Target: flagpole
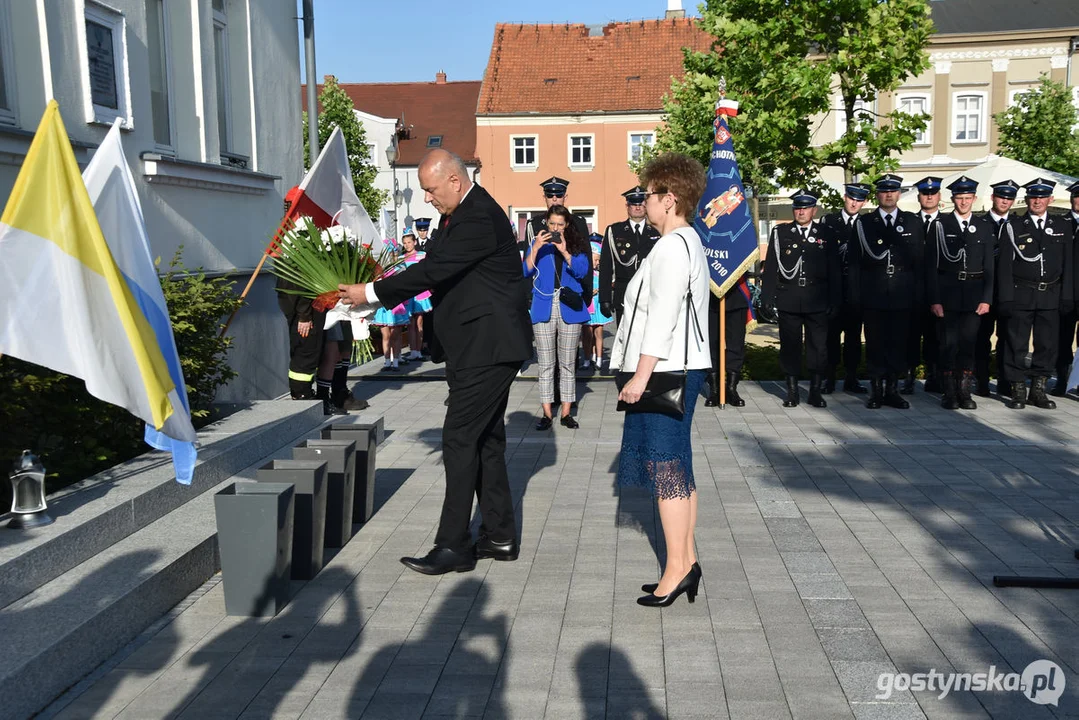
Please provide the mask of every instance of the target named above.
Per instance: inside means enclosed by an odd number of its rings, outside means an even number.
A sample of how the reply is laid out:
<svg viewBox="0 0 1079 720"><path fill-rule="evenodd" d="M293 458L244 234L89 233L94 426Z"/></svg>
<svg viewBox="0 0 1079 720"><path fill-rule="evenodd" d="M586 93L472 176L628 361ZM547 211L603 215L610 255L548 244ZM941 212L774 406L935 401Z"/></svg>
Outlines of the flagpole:
<svg viewBox="0 0 1079 720"><path fill-rule="evenodd" d="M254 269L239 299L243 301L251 289L264 264L283 233L287 230L292 221L292 207L290 207L289 212L285 214L270 244L268 245L258 263ZM224 337L228 330L232 321L242 305L242 301L233 311L224 324L220 332L219 337Z"/></svg>
<svg viewBox="0 0 1079 720"><path fill-rule="evenodd" d="M719 336L717 345L719 356L718 360L719 370L719 374L717 381L719 392L719 404L722 409L726 404L726 392L725 333L726 324L725 315L725 309L726 301L725 296L720 298L719 315Z"/></svg>

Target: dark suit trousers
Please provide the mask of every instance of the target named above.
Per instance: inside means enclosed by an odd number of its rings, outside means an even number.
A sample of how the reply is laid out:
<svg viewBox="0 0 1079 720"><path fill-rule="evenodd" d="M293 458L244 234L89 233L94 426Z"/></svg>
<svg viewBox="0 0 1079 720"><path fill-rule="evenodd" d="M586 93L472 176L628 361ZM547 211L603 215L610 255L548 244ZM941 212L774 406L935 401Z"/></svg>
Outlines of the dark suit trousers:
<svg viewBox="0 0 1079 720"><path fill-rule="evenodd" d="M829 321L827 349L829 371L834 372L842 360L846 375L855 377L862 357L862 319L860 310L844 302L839 317Z"/></svg>
<svg viewBox="0 0 1079 720"><path fill-rule="evenodd" d="M1056 309L1049 310L1017 309L1007 318L1008 346L1009 351L1006 361L1009 381L1020 382L1026 377L1049 377L1055 370L1059 332L1060 311ZM1029 371L1025 366L1025 356L1030 345L1033 330L1033 349L1031 365Z"/></svg>
<svg viewBox="0 0 1079 720"><path fill-rule="evenodd" d="M785 375L797 377L801 375L803 340L803 330L805 335L806 367L811 375L823 375L827 369L827 358L826 341L828 322L826 312L804 313L793 313L781 311L778 318L780 345L780 365Z"/></svg>
<svg viewBox="0 0 1079 720"><path fill-rule="evenodd" d="M874 379L883 379L890 375L898 375L906 372L908 368L908 347L912 310L889 310L865 309L863 314L866 338L865 343L867 364L870 377Z"/></svg>
<svg viewBox="0 0 1079 720"><path fill-rule="evenodd" d="M992 338L995 328L996 336L996 344L995 351L998 382L1010 383L1011 379L1007 372L1007 339L1006 320L997 315L995 306L991 306L990 311L985 315L981 316L980 323L975 349L975 370L979 383L988 383L990 375L989 370L990 353L994 352L992 345Z"/></svg>
<svg viewBox="0 0 1079 720"><path fill-rule="evenodd" d="M517 362L476 368L454 368L448 375L450 389L449 404L443 426L443 462L446 473L446 489L439 527L435 539L435 545L465 552L471 545L470 526L473 494L478 495L482 520L481 531L498 543L516 539L516 524L505 459L506 440L505 415L511 385L522 365Z"/></svg>
<svg viewBox="0 0 1079 720"><path fill-rule="evenodd" d="M747 311L744 307L736 309L728 309L725 313L725 372L730 373L740 373L745 361L746 315ZM719 370L718 354L719 336L719 300L713 296L709 300L709 311L708 315L710 348L713 367L712 371L718 374Z"/></svg>
<svg viewBox="0 0 1079 720"><path fill-rule="evenodd" d="M972 311L960 312L944 309L944 318L936 318L935 323L939 341L939 366L941 370L956 373L973 370L974 364L975 347L982 318Z"/></svg>
<svg viewBox="0 0 1079 720"><path fill-rule="evenodd" d="M928 311L912 311L911 316L911 325L907 355L908 369L913 372L923 360L927 368L938 365L938 357L939 353L938 342L937 318Z"/></svg>
<svg viewBox="0 0 1079 720"><path fill-rule="evenodd" d="M1057 377L1067 382L1074 357L1072 345L1077 339L1077 320L1079 320L1079 315L1074 311L1069 313L1060 312L1060 320L1057 361L1056 360Z"/></svg>

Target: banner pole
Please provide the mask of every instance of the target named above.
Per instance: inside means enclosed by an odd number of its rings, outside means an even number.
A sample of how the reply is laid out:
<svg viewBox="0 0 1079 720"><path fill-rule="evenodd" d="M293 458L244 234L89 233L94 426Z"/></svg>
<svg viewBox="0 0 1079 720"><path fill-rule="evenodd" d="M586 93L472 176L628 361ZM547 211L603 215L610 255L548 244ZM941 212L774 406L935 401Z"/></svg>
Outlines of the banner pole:
<svg viewBox="0 0 1079 720"><path fill-rule="evenodd" d="M243 301L251 289L255 280L259 274L271 251L277 244L283 232L287 230L292 221L293 213L291 209L297 205L294 203L282 220L270 243L264 251L260 260L254 269L245 287L240 296L240 300ZM223 338L230 326L232 321L242 305L234 309L224 324L218 336Z"/></svg>
<svg viewBox="0 0 1079 720"><path fill-rule="evenodd" d="M726 300L725 296L720 298L719 316L719 336L717 345L719 357L718 359L719 373L717 379L719 394L719 403L721 408L725 407L726 403L726 393L725 330L726 326L725 311Z"/></svg>

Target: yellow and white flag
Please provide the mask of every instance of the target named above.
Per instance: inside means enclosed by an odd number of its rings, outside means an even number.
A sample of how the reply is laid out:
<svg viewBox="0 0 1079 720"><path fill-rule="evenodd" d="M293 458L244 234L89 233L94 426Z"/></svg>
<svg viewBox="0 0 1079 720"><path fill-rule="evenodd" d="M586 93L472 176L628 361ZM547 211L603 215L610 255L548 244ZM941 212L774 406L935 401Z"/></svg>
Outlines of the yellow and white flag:
<svg viewBox="0 0 1079 720"><path fill-rule="evenodd" d="M174 412L187 412L175 404L174 384L151 323L105 241L55 101L50 100L0 220L0 353L81 378L92 395L123 408L160 430ZM189 421L182 425L183 440L194 441L195 437Z"/></svg>

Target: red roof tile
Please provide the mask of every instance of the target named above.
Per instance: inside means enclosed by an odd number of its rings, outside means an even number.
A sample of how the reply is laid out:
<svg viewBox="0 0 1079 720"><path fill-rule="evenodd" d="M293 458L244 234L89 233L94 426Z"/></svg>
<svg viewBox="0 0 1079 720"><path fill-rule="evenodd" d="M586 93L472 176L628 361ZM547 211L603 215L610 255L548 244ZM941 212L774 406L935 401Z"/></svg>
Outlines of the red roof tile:
<svg viewBox="0 0 1079 720"><path fill-rule="evenodd" d="M461 81L456 82L366 83L339 83L353 101L356 109L376 116L401 120L404 126L409 129L409 138L400 140L398 165L417 165L428 149L426 145L428 136L442 135L442 147L456 153L469 163L476 162L476 105L481 85L481 81ZM302 107L306 109L306 85L301 87Z"/></svg>
<svg viewBox="0 0 1079 720"><path fill-rule="evenodd" d="M671 79L682 75L683 46L703 52L711 47L712 38L698 28L694 19L682 18L612 23L592 31L585 24L542 25L497 24L476 114L491 115L526 113L573 114L593 112L657 111L662 109L662 98L670 89Z"/></svg>

